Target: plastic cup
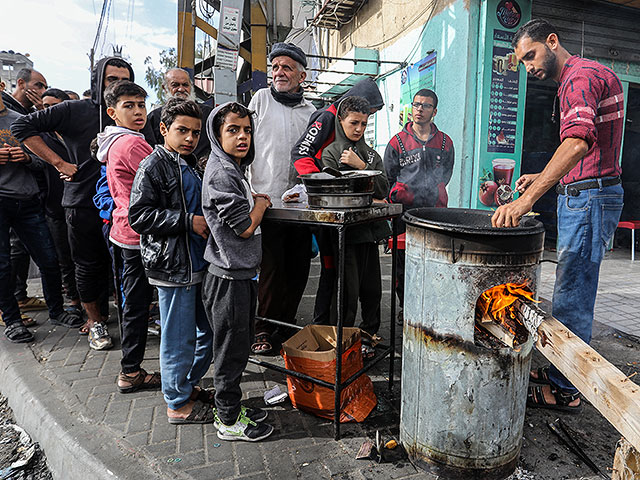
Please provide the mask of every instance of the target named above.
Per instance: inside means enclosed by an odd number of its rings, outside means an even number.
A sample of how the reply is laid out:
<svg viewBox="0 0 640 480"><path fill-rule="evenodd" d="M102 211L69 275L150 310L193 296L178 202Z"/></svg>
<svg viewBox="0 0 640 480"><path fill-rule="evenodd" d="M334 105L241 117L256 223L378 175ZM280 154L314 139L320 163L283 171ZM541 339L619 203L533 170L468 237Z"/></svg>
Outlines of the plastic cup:
<svg viewBox="0 0 640 480"><path fill-rule="evenodd" d="M515 160L503 158L493 159L492 162L494 181L499 185L506 185L511 186L511 184L515 167Z"/></svg>

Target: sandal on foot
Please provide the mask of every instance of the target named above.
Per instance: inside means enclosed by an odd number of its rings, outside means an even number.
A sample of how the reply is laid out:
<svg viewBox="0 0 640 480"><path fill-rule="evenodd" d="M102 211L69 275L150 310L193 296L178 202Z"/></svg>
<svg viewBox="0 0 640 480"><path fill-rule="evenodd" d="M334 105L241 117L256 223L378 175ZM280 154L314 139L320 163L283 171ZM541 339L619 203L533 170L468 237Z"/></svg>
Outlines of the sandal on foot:
<svg viewBox="0 0 640 480"><path fill-rule="evenodd" d="M89 334L89 330L90 330L88 321L87 321L80 327L78 331L79 335L81 335L85 336Z"/></svg>
<svg viewBox="0 0 640 480"><path fill-rule="evenodd" d="M168 422L171 424L200 424L213 423L215 419L215 409L210 405L196 400L193 405L191 413L186 418L174 417L168 417Z"/></svg>
<svg viewBox="0 0 640 480"><path fill-rule="evenodd" d="M251 347L251 353L258 355L270 355L273 351L271 336L268 332L262 332L255 335L255 340Z"/></svg>
<svg viewBox="0 0 640 480"><path fill-rule="evenodd" d="M129 376L122 372L118 376L118 383L117 387L119 392L124 394L131 393L141 390L159 389L161 386L161 375L157 372L149 374L141 368L138 374L133 377ZM123 387L119 385L120 381L128 383L128 385ZM148 375L150 376L149 381L144 381Z"/></svg>
<svg viewBox="0 0 640 480"><path fill-rule="evenodd" d="M21 313L21 318L22 324L26 327L32 327L37 325L37 324L36 320L29 316L23 313Z"/></svg>
<svg viewBox="0 0 640 480"><path fill-rule="evenodd" d="M528 387L527 398L527 407L536 408L542 408L560 411L567 413L576 414L581 412L582 408L582 400L577 406L570 406L569 404L577 399L580 399L580 392L572 393L563 392L551 385L551 392L555 399L555 403L548 403L544 396L543 386L536 386L534 387Z"/></svg>
<svg viewBox="0 0 640 480"><path fill-rule="evenodd" d="M206 389L199 387L194 388L194 392L197 392L195 398L193 395L193 391L190 399L195 401L199 401L206 404L214 405L215 401L215 389Z"/></svg>
<svg viewBox="0 0 640 480"><path fill-rule="evenodd" d="M14 343L28 343L34 341L34 336L20 321L7 326L5 330L5 335L7 339Z"/></svg>
<svg viewBox="0 0 640 480"><path fill-rule="evenodd" d="M549 373L550 367L545 365L544 367L540 367L530 372L529 381L533 383L542 384L551 384L549 377ZM535 371L536 377L532 377L531 373L534 373Z"/></svg>

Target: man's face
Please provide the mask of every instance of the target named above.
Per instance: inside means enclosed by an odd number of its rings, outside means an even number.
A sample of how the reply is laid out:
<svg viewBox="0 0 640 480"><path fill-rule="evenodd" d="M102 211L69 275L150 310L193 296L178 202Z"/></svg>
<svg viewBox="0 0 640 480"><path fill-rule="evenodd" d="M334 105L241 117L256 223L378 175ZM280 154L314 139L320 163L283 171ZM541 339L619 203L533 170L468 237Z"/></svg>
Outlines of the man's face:
<svg viewBox="0 0 640 480"><path fill-rule="evenodd" d="M197 146L201 132L201 119L183 115L178 115L168 129L163 122L160 123L160 131L164 138L164 146L170 151L179 153L181 155L187 155L192 153Z"/></svg>
<svg viewBox="0 0 640 480"><path fill-rule="evenodd" d="M42 74L36 71L33 71L30 80L26 84L26 89L31 91L41 97L45 90L48 88L46 80Z"/></svg>
<svg viewBox="0 0 640 480"><path fill-rule="evenodd" d="M107 65L104 74L104 88L113 83L120 80L130 80L130 73L128 68L122 67L118 67L111 65Z"/></svg>
<svg viewBox="0 0 640 480"><path fill-rule="evenodd" d="M368 120L368 115L358 112L349 112L345 118L339 118L340 123L345 133L345 135L350 141L355 142L360 140L365 132Z"/></svg>
<svg viewBox="0 0 640 480"><path fill-rule="evenodd" d="M522 37L514 49L517 58L525 67L528 74L535 77L540 80L544 80L548 78L557 79L559 71L557 57L555 51L558 45L557 36L551 33L545 43L533 41L530 37L526 36Z"/></svg>
<svg viewBox="0 0 640 480"><path fill-rule="evenodd" d="M62 100L52 96L47 95L42 98L44 108L48 108L52 106L62 102Z"/></svg>
<svg viewBox="0 0 640 480"><path fill-rule="evenodd" d="M248 153L251 142L252 132L250 118L248 115L244 117L240 117L236 113L230 112L225 117L223 125L220 128L220 134L219 139L222 149L230 156L239 163Z"/></svg>
<svg viewBox="0 0 640 480"><path fill-rule="evenodd" d="M412 107L412 118L414 123L421 126L425 126L430 123L437 112L437 109L434 105L435 100L431 97L417 96L413 98Z"/></svg>
<svg viewBox="0 0 640 480"><path fill-rule="evenodd" d="M283 93L291 93L297 91L306 77L306 72L299 70L297 62L288 56L277 56L272 61L272 73L274 86L277 91Z"/></svg>
<svg viewBox="0 0 640 480"><path fill-rule="evenodd" d="M107 107L107 114L115 121L116 125L127 128L131 130L138 131L142 130L146 122L147 115L145 101L144 97L127 95L119 98L115 107Z"/></svg>
<svg viewBox="0 0 640 480"><path fill-rule="evenodd" d="M189 76L186 72L179 70L172 70L166 74L166 82L169 96L186 100L189 99L191 92L191 85Z"/></svg>

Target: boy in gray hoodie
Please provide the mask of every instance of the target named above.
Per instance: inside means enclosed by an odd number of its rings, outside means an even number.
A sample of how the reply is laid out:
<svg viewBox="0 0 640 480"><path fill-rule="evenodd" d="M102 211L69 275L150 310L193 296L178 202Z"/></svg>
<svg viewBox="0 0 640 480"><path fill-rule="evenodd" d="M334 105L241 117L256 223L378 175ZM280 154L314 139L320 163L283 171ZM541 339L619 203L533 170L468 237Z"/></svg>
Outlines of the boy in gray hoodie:
<svg viewBox="0 0 640 480"><path fill-rule="evenodd" d="M239 103L230 102L214 108L207 121L207 133L211 141L211 151L203 177L202 206L205 219L210 231L204 256L209 265L203 284L203 300L214 335L214 376L217 434L220 439L227 440L260 441L273 433L273 426L261 422L267 418L267 412L242 406L240 380L247 363L253 338L253 329L257 298L257 270L261 260L260 226L265 210L272 205L267 195L253 194L245 175L247 167L254 160L253 125L251 111Z"/></svg>

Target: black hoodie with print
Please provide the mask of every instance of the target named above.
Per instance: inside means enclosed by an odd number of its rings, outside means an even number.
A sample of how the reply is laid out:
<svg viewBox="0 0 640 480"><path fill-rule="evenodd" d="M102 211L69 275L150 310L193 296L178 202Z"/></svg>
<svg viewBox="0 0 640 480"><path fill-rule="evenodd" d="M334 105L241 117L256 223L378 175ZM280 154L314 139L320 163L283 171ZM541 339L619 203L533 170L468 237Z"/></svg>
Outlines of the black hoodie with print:
<svg viewBox="0 0 640 480"><path fill-rule="evenodd" d="M96 192L96 183L100 176L100 163L90 155L90 143L105 126L115 124L107 114L103 98L104 88L104 75L107 61L117 57L105 57L96 64L91 76L91 99L65 101L44 110L32 113L15 121L11 127L13 135L21 142L28 138L47 132L58 132L64 141L69 155L69 162L76 165L78 169L71 182L65 182L62 203L62 207L78 207L95 208L92 199ZM130 74L130 81L134 80L134 70L127 63Z"/></svg>

